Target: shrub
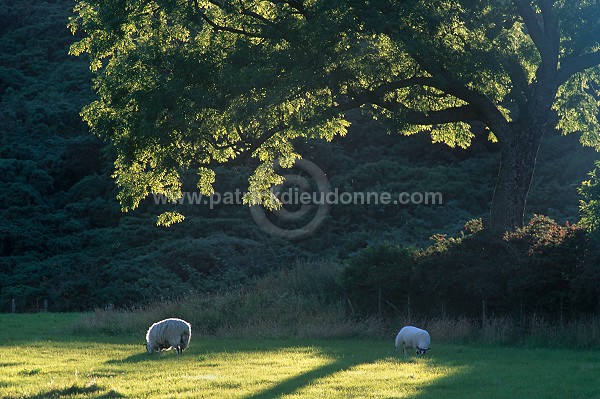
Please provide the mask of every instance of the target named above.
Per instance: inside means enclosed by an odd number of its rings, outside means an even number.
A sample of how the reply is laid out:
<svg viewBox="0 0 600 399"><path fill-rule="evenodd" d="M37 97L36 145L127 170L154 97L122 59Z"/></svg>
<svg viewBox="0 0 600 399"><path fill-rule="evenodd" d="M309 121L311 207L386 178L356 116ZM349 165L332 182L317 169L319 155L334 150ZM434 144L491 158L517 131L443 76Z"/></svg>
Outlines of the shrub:
<svg viewBox="0 0 600 399"><path fill-rule="evenodd" d="M498 237L483 230L474 229L475 233L468 233L457 239L449 239L442 236L434 238L436 242L421 254L417 272L425 295L435 299L431 305L451 314L486 317L494 313L522 318L523 313L541 313L555 317L562 317L569 312L577 312L572 306L573 293L571 284L581 272L586 250L585 232L579 226L559 225L548 217L535 215L528 225L502 237Z"/></svg>
<svg viewBox="0 0 600 399"><path fill-rule="evenodd" d="M398 313L403 304L408 304L410 293L410 281L415 261L413 250L388 244L381 244L376 246L367 248L349 260L342 276L342 285L348 298L352 313L362 316L376 314L381 315Z"/></svg>
<svg viewBox="0 0 600 399"><path fill-rule="evenodd" d="M584 229L580 226L560 225L548 217L535 215L527 226L501 237L483 229L480 220L468 222L463 232L455 238L439 234L432 237L433 244L424 250L416 251L388 244L367 248L349 261L342 280L345 291L355 312L360 315L415 315L422 317L462 317L486 319L493 316L508 317L521 321L534 313L561 322L585 312L595 311L599 306L600 267L597 262L600 254L588 250Z"/></svg>

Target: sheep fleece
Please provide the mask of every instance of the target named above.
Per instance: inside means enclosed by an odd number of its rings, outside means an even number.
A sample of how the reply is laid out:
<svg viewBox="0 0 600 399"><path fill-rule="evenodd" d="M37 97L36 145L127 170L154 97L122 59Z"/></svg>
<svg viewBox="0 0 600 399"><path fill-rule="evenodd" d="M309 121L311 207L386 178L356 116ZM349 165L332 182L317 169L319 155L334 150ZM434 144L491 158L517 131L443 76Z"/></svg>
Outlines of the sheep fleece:
<svg viewBox="0 0 600 399"><path fill-rule="evenodd" d="M400 347L402 347L405 354L407 348L412 348L416 350L418 354L424 354L429 348L431 340L429 333L425 330L420 329L416 327L410 326L404 326L400 331L397 336L395 342L395 346L397 350Z"/></svg>
<svg viewBox="0 0 600 399"><path fill-rule="evenodd" d="M149 329L146 335L147 346L147 350L150 354L154 351L168 350L175 348L179 354L189 346L191 335L191 325L187 322L183 320L175 318L169 318L153 324Z"/></svg>

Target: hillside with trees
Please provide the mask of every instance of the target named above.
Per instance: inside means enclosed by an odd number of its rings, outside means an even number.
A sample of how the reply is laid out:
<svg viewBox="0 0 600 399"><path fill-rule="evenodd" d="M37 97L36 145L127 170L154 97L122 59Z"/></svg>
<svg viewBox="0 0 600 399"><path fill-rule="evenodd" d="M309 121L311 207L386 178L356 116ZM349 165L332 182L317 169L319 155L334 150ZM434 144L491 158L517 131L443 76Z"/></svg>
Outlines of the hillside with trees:
<svg viewBox="0 0 600 399"><path fill-rule="evenodd" d="M490 132L479 125L443 136L434 131L401 137L405 121L386 118L373 119L373 111L349 114L344 138L332 133L329 141L317 139L327 118L283 121L297 123L283 141L294 145L287 155L299 154L326 172L332 186L346 192L442 192L442 205L334 205L320 231L298 242L269 236L255 224L246 205L236 205L156 204L152 196L117 200L132 159L142 151L168 148L173 120L162 125L167 130L152 132L157 102L180 98L187 81L144 82L155 89L139 103L145 107L139 114L113 103L124 120L102 121L90 106L98 98L94 91L124 89L123 93L110 92L115 100L145 94L132 88L137 78L159 76L133 68L164 57L164 63L152 66L178 72L186 79L209 79L204 70L194 71L188 58L170 48L163 54L134 54L119 65L124 74L94 82L89 66L101 58L97 53L76 57L68 54L72 45L88 37L80 30L73 35L67 27L74 3L69 1L0 0L0 181L4 190L0 200L0 311L9 311L13 297L20 311L40 309L47 298L50 311L85 310L107 306L130 307L178 297L190 292L207 293L240 286L274 270L284 269L304 260L333 259L342 262L356 258L371 262L365 248L383 245L429 248L432 256L450 264L456 247L444 242L450 253L435 252L443 237L459 236L469 220L488 219L504 149L500 143L488 140ZM578 188L594 165L597 153L580 145L581 130L564 137L551 130L543 135L525 211L526 222L536 213L555 219L561 227L580 221ZM257 83L274 91L274 95L249 107L229 108L227 116L247 123L251 118L270 119L256 111L274 101L289 101L281 95L287 88L251 75L249 41L240 40L230 64L231 92L219 95L196 86L197 102L230 99ZM220 164L216 152L209 155L216 178L213 188L217 192L248 190L248 180L262 164L248 156L231 165ZM198 170L183 170L167 150L162 166L176 168L181 185L156 184L197 193ZM385 42L365 44L364 54L353 54L358 65L344 65L347 74L378 67L371 57L374 46L383 52ZM138 141L116 149L112 134L129 117ZM156 226L157 215L169 212L185 214L186 220L168 227ZM327 25L315 20L321 30L305 46L312 46L318 35L333 35L340 25ZM413 97L415 106L441 93L424 89ZM371 15L362 37L382 23L377 15ZM377 305L367 301L355 312L378 313ZM321 68L298 62L298 53L289 55L294 68ZM215 22L209 13L203 22L194 22L197 29ZM230 9L220 15L226 23L239 9ZM498 297L474 296L492 302L507 292L497 288ZM95 136L79 114L83 111L86 121L94 120ZM177 160L187 165L188 152L181 151ZM363 89L355 82L347 97ZM312 108L308 113L320 110L318 94ZM589 101L591 90L587 90L578 101ZM497 300L498 309L515 305ZM174 108L183 118L189 110ZM560 230L561 237L573 238L566 231ZM266 151L271 155L283 152L279 149ZM346 28L347 19L335 21ZM107 21L119 26L127 21ZM280 62L277 55L267 61ZM177 31L161 33L178 36ZM508 259L515 254L502 252ZM317 45L310 51L323 51Z"/></svg>

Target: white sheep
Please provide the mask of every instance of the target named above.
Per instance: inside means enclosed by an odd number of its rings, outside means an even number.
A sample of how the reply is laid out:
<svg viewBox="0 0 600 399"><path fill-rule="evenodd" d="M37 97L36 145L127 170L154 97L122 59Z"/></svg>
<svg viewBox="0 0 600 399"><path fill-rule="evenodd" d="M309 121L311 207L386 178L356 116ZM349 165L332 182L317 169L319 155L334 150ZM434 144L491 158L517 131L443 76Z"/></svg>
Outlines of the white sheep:
<svg viewBox="0 0 600 399"><path fill-rule="evenodd" d="M148 330L146 336L146 348L148 353L151 353L155 351L169 350L174 348L178 354L179 354L189 346L191 335L191 325L186 321L176 318L169 318L153 324Z"/></svg>
<svg viewBox="0 0 600 399"><path fill-rule="evenodd" d="M395 348L397 351L399 346L403 346L403 352L406 357L406 348L414 348L417 355L424 355L429 349L431 340L429 333L425 330L412 326L404 326L399 332L396 337L395 344Z"/></svg>

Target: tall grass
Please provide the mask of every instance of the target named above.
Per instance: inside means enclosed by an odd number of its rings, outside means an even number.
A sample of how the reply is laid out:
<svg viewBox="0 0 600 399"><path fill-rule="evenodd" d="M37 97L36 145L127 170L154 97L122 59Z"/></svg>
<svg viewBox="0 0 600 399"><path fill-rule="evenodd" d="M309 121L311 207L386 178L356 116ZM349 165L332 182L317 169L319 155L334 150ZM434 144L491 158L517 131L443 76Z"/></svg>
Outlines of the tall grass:
<svg viewBox="0 0 600 399"><path fill-rule="evenodd" d="M69 327L72 333L98 333L143 336L150 325L158 320L170 317L179 317L191 322L194 334L224 337L276 338L347 338L366 337L392 340L402 325L415 325L428 329L434 342L447 343L478 343L537 346L590 347L600 347L600 317L591 317L572 320L561 325L534 315L525 320L517 321L507 317L492 317L484 321L466 318L408 318L400 316L392 319L375 317L355 318L350 316L339 280L343 266L337 262L322 262L298 263L290 268L275 271L244 286L214 293L192 293L177 300L165 301L142 307L116 310L98 309L79 318Z"/></svg>
<svg viewBox="0 0 600 399"><path fill-rule="evenodd" d="M180 299L156 303L145 307L112 310L98 309L80 318L70 328L79 333L99 332L110 334L143 334L154 321L169 317L179 317L191 322L195 334L231 337L308 337L313 338L379 336L383 335L385 323L372 317L367 320L354 320L346 318L344 304L340 299L339 279L341 264L333 262L296 263L292 268L276 271L245 286L214 293L193 293Z"/></svg>
<svg viewBox="0 0 600 399"><path fill-rule="evenodd" d="M600 317L584 317L570 321L562 326L553 321L546 320L533 314L529 319L520 322L507 317L497 317L489 318L483 322L475 319L461 318L439 318L425 319L415 324L427 329L435 341L449 343L471 343L513 345L518 345L540 347L549 347L553 346L577 348L600 348Z"/></svg>

